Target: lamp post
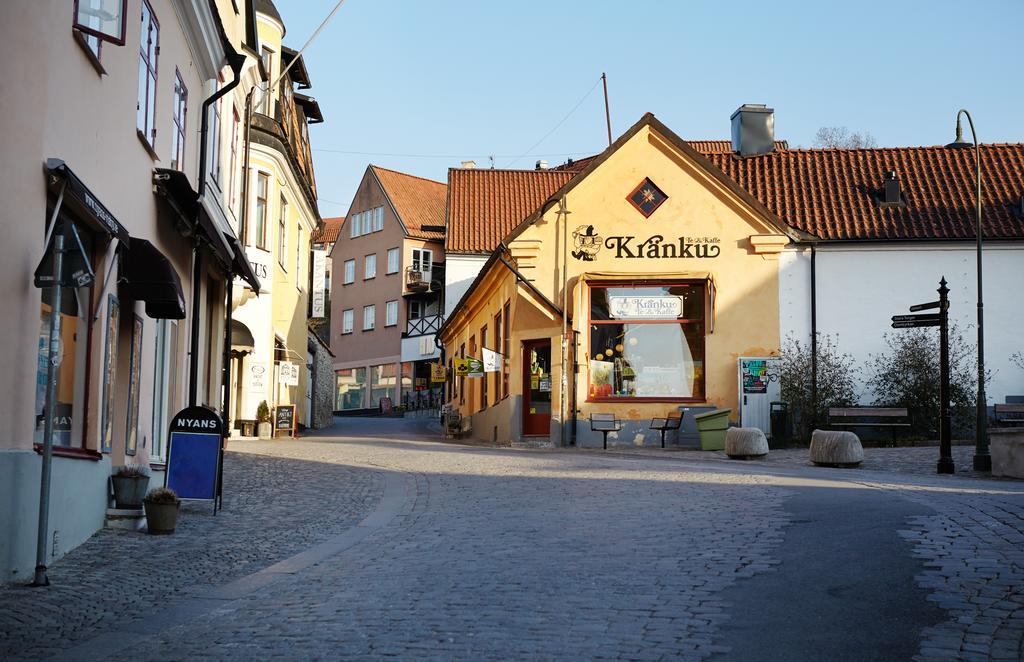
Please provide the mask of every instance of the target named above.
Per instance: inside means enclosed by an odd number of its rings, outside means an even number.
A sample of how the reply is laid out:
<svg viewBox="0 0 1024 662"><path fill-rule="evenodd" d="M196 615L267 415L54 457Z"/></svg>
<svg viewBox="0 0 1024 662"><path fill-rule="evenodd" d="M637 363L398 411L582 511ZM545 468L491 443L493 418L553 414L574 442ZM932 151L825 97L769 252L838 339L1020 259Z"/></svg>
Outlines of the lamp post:
<svg viewBox="0 0 1024 662"><path fill-rule="evenodd" d="M966 109L960 109L957 115L955 140L945 147L956 149L971 148L973 144L964 140L962 131L961 116L967 117L972 133L976 172L976 214L977 296L977 317L978 387L976 407L976 452L973 459L974 470L991 471L991 460L987 432L987 404L985 392L983 308L982 215L980 152L972 118Z"/></svg>

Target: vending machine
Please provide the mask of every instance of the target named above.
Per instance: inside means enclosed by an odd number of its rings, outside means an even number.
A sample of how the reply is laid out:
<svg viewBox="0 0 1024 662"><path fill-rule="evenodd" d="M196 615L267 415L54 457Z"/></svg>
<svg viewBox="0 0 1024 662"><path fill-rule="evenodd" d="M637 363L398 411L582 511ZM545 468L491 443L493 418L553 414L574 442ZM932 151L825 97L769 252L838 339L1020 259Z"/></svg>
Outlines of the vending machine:
<svg viewBox="0 0 1024 662"><path fill-rule="evenodd" d="M770 414L770 403L781 399L781 389L779 380L780 362L779 357L738 357L738 387L740 411L740 425L744 427L755 427L761 429L769 439L771 435Z"/></svg>

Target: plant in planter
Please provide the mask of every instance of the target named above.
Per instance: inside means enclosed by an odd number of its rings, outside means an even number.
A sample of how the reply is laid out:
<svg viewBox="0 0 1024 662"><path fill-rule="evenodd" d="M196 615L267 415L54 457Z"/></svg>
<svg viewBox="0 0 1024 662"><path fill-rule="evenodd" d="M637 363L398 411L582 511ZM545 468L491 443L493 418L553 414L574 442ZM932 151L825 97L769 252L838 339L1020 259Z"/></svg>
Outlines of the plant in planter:
<svg viewBox="0 0 1024 662"><path fill-rule="evenodd" d="M174 532L181 502L174 490L164 487L151 489L146 495L143 502L146 516L148 534L169 534Z"/></svg>
<svg viewBox="0 0 1024 662"><path fill-rule="evenodd" d="M258 405L256 417L257 418L258 436L261 439L270 439L272 434L271 416L269 406L265 400Z"/></svg>
<svg viewBox="0 0 1024 662"><path fill-rule="evenodd" d="M128 464L117 468L111 478L116 508L121 509L138 509L142 508L143 499L147 490L150 476L148 468L143 465Z"/></svg>

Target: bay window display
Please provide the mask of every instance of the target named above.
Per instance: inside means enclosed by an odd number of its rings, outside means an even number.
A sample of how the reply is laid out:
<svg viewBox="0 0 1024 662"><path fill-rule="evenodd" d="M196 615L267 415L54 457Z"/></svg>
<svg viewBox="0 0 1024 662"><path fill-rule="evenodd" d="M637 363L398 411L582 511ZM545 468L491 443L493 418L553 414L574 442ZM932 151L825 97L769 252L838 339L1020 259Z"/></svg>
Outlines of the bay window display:
<svg viewBox="0 0 1024 662"><path fill-rule="evenodd" d="M652 283L644 282L591 285L590 290L589 375L588 398L592 400L614 400L703 401L705 392L704 367L706 280L675 283Z"/></svg>
<svg viewBox="0 0 1024 662"><path fill-rule="evenodd" d="M349 369L341 369L336 371L336 397L335 406L337 410L359 409L364 407L364 398L366 382L366 368L351 368Z"/></svg>
<svg viewBox="0 0 1024 662"><path fill-rule="evenodd" d="M396 396L396 388L397 384L396 367L394 363L370 366L371 379L370 404L371 407L379 407L381 398L391 398L394 403Z"/></svg>

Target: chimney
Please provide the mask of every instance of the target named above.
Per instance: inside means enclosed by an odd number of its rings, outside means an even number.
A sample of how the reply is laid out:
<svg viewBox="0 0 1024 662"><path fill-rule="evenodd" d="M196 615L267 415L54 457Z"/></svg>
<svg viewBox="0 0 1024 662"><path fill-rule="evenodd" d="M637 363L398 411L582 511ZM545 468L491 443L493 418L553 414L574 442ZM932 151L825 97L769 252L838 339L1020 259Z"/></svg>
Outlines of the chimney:
<svg viewBox="0 0 1024 662"><path fill-rule="evenodd" d="M763 104L743 104L731 115L731 127L732 147L733 151L744 157L770 153L774 151L775 146L774 133L774 110Z"/></svg>
<svg viewBox="0 0 1024 662"><path fill-rule="evenodd" d="M535 170L548 170L548 161L543 159L536 161Z"/></svg>
<svg viewBox="0 0 1024 662"><path fill-rule="evenodd" d="M899 205L902 201L900 181L895 170L888 170L885 175L883 201L884 205Z"/></svg>
<svg viewBox="0 0 1024 662"><path fill-rule="evenodd" d="M461 167L464 169L476 169L476 164L475 160L465 160L461 162Z"/></svg>

